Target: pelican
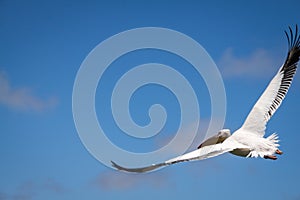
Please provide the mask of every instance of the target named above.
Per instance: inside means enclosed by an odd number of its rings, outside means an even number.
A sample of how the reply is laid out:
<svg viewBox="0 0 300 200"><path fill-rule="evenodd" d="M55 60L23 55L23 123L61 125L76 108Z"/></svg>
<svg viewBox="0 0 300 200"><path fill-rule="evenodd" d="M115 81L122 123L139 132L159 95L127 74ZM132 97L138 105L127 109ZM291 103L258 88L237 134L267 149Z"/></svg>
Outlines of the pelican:
<svg viewBox="0 0 300 200"><path fill-rule="evenodd" d="M276 160L277 158L276 154L280 156L283 152L279 149L278 139L278 135L274 133L267 137L264 137L267 123L279 107L286 95L290 86L296 70L300 55L300 38L297 25L296 26L295 35L289 26L289 32L285 31L288 42L288 53L285 61L267 87L250 112L242 126L232 134L231 134L229 129L220 130L216 135L209 138L200 144L198 148L193 151L174 158L161 163L139 168L127 168L119 165L112 161L112 166L119 170L139 173L151 171L158 168L181 162L199 160L201 160L217 156L228 152L238 156L249 157L269 159Z"/></svg>

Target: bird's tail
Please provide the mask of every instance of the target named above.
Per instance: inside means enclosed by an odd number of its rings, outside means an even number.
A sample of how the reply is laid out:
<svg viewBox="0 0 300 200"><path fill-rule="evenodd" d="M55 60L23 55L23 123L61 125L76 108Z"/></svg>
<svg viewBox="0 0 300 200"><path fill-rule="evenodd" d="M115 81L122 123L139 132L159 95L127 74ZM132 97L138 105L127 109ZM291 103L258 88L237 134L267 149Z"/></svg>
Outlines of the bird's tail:
<svg viewBox="0 0 300 200"><path fill-rule="evenodd" d="M273 147L277 147L276 148L280 146L278 143L279 143L279 138L277 134L275 133L271 134L271 135L267 137L267 141L268 140L275 146Z"/></svg>
<svg viewBox="0 0 300 200"><path fill-rule="evenodd" d="M269 155L270 155L274 154L276 150L277 150L279 146L278 141L279 143L278 135L275 133L272 134L266 138L262 138L263 140L262 144L261 142L258 149L256 150L251 151L247 156L248 157L255 157L255 158L259 157L264 158L264 156Z"/></svg>

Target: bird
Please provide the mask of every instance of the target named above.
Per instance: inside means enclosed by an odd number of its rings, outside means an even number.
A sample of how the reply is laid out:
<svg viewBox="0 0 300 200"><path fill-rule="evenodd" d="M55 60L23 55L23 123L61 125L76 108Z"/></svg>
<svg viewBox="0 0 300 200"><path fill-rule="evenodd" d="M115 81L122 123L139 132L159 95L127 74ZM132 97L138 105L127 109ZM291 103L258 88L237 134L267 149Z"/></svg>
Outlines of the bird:
<svg viewBox="0 0 300 200"><path fill-rule="evenodd" d="M250 157L276 160L278 155L284 154L279 148L279 140L278 135L274 133L267 137L264 137L267 123L274 114L281 104L289 89L296 71L300 55L300 36L298 33L298 26L296 25L294 33L290 25L287 31L284 31L287 38L288 46L288 53L285 61L251 110L248 115L242 126L232 134L229 129L222 129L215 135L207 139L200 144L196 150L168 160L164 162L143 167L137 168L127 168L119 165L113 161L111 161L113 167L121 171L140 173L148 172L163 167L182 162L200 160L218 156L225 153L230 153L239 156L250 158Z"/></svg>

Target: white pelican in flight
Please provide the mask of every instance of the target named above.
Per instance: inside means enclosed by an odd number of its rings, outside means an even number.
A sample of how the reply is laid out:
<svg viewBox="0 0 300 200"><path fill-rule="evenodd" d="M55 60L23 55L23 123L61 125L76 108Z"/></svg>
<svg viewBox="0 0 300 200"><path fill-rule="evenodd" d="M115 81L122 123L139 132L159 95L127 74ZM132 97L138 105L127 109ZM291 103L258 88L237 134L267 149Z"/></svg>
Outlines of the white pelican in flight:
<svg viewBox="0 0 300 200"><path fill-rule="evenodd" d="M220 130L218 134L208 139L201 144L198 149L161 163L139 168L126 168L119 165L112 161L112 165L119 170L138 173L150 171L160 167L171 165L176 163L194 160L201 160L220 155L229 152L235 155L246 157L260 157L262 158L276 160L277 158L275 154L282 154L282 150L279 150L278 137L275 133L268 137L264 137L267 123L281 104L287 93L296 70L300 55L300 38L297 25L296 27L295 35L289 26L289 33L285 31L287 37L289 48L286 60L256 103L250 112L243 125L231 135L229 129Z"/></svg>

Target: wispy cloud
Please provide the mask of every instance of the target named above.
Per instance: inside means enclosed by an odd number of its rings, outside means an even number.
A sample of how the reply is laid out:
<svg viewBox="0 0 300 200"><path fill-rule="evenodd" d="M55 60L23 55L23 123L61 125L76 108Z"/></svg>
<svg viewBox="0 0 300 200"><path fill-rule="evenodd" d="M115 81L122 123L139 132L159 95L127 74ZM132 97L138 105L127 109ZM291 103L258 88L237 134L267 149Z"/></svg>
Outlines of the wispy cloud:
<svg viewBox="0 0 300 200"><path fill-rule="evenodd" d="M57 99L53 97L47 99L43 99L39 97L35 94L33 92L30 88L26 87L13 87L11 83L4 72L0 71L0 104L17 110L26 111L31 111L29 110L37 111L41 111L54 107L57 103Z"/></svg>
<svg viewBox="0 0 300 200"><path fill-rule="evenodd" d="M237 77L263 77L267 74L268 75L276 72L279 68L283 59L278 57L274 55L270 52L264 49L257 49L251 53L247 56L239 56L235 55L232 48L228 48L223 54L217 65L220 67L222 75L226 78Z"/></svg>
<svg viewBox="0 0 300 200"><path fill-rule="evenodd" d="M28 181L21 184L16 189L14 193L6 193L0 192L0 200L29 200L33 199L42 191L46 191L55 194L59 195L64 193L67 191L66 189L63 185L56 181L52 179L48 179L41 183L34 182L32 181Z"/></svg>
<svg viewBox="0 0 300 200"><path fill-rule="evenodd" d="M170 185L171 184L168 173L162 171L154 172L156 173L142 174L130 174L117 171L115 171L109 170L111 171L106 171L101 173L96 179L92 181L92 185L99 189L104 189L119 190L135 188L141 186L161 187Z"/></svg>
<svg viewBox="0 0 300 200"><path fill-rule="evenodd" d="M17 189L15 193L11 194L11 199L16 200L31 200L34 196L36 192L35 187L36 189L36 184L30 181L29 181L20 185Z"/></svg>
<svg viewBox="0 0 300 200"><path fill-rule="evenodd" d="M45 182L40 185L40 188L45 190L50 191L57 194L62 194L66 192L67 190L62 184L53 179L48 178Z"/></svg>
<svg viewBox="0 0 300 200"><path fill-rule="evenodd" d="M7 200L8 198L8 196L4 193L0 192L0 200Z"/></svg>

